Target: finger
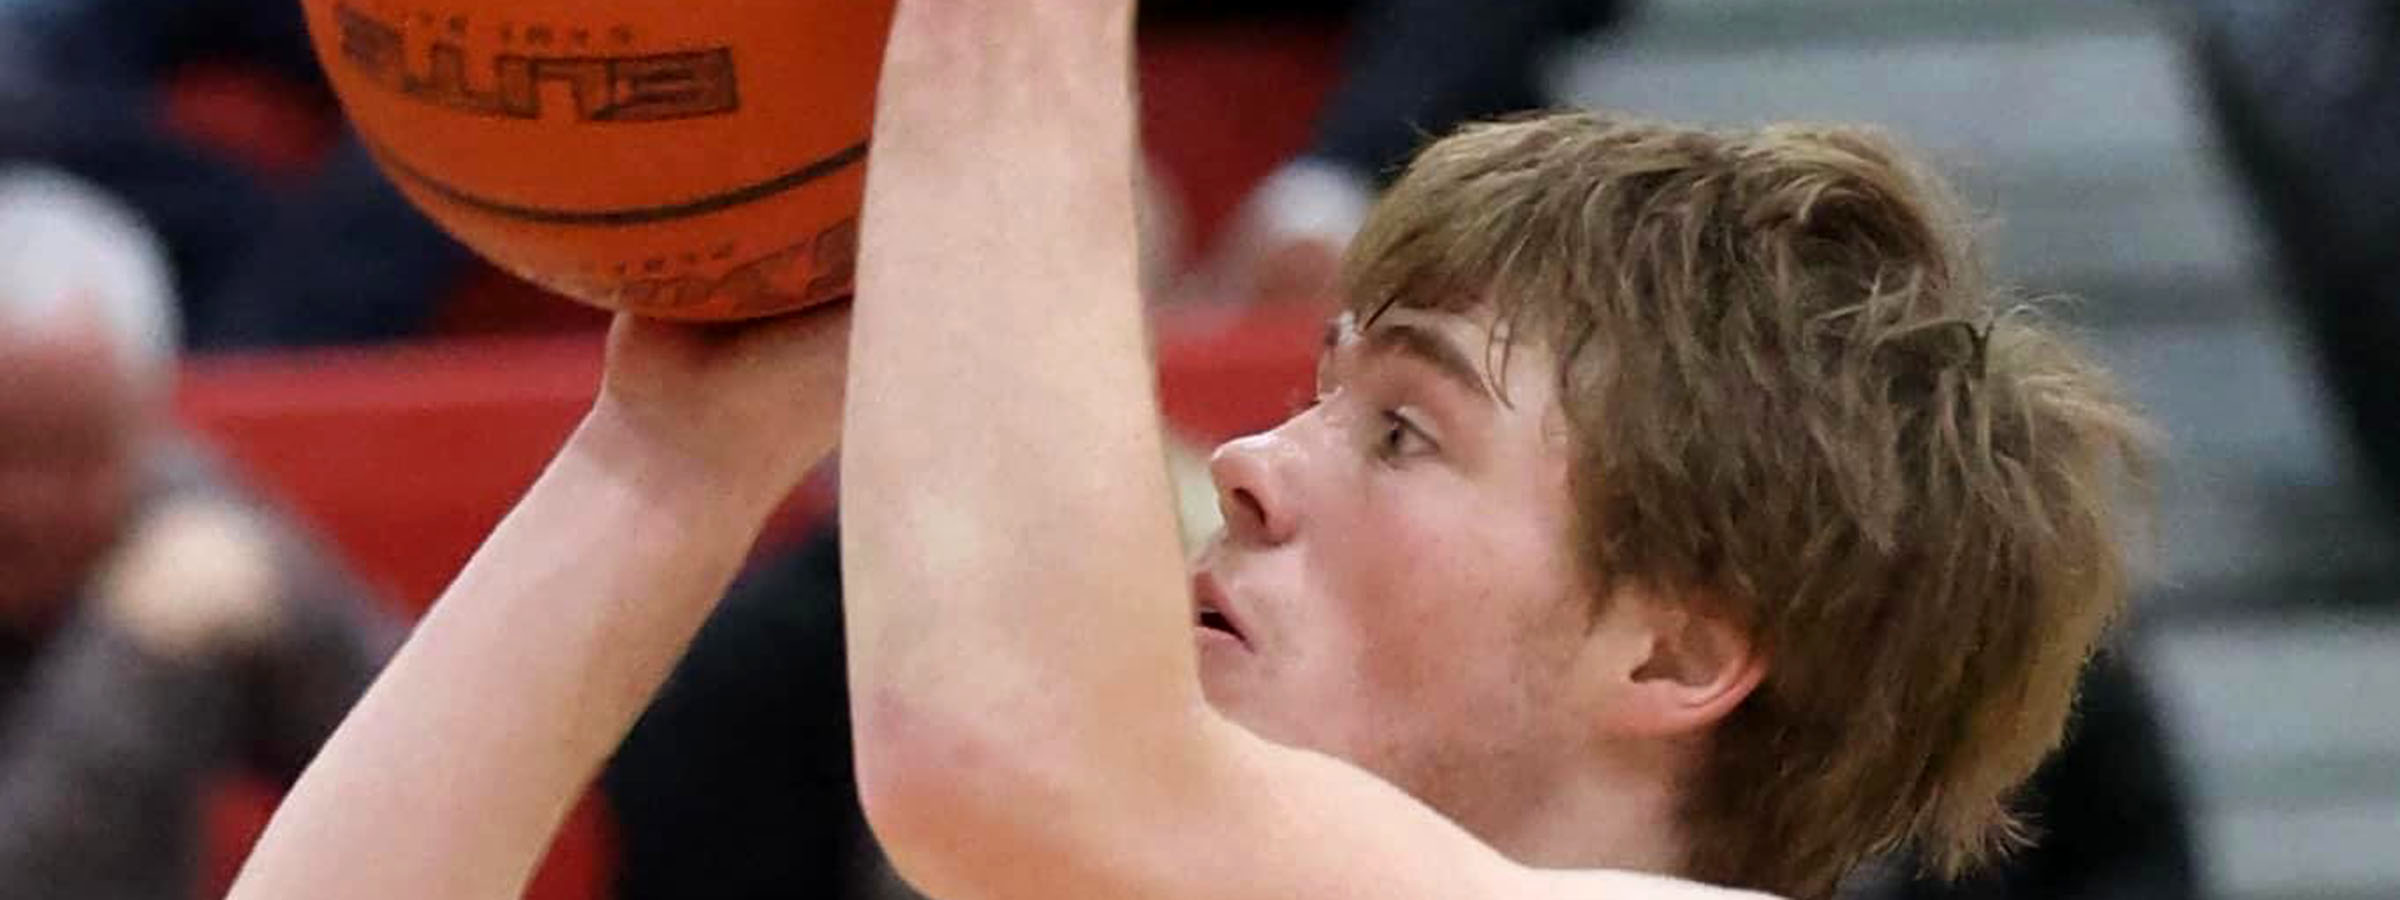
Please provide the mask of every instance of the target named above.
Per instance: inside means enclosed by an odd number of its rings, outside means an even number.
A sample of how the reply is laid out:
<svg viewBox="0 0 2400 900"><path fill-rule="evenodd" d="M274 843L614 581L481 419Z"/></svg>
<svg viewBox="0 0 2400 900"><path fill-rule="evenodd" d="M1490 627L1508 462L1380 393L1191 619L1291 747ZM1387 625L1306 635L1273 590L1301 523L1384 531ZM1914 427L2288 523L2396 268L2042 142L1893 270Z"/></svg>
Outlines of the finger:
<svg viewBox="0 0 2400 900"><path fill-rule="evenodd" d="M853 305L845 298L751 323L753 330L744 336L758 343L775 345L779 348L790 346L804 347L813 352L834 352L836 347L846 347Z"/></svg>

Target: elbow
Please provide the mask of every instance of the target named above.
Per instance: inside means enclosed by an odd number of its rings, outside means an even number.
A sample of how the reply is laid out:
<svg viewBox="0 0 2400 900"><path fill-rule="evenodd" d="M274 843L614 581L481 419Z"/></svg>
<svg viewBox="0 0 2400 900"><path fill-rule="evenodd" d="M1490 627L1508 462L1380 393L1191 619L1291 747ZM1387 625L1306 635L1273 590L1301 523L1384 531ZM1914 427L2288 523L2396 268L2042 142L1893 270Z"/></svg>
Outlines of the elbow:
<svg viewBox="0 0 2400 900"><path fill-rule="evenodd" d="M964 768L986 758L989 738L944 715L929 712L922 703L888 694L854 698L852 716L856 775L860 802L872 830L888 851L898 852L923 839L943 821L939 811L957 795L972 794Z"/></svg>
<svg viewBox="0 0 2400 900"><path fill-rule="evenodd" d="M1187 716L1118 715L1099 721L1040 703L958 703L872 690L855 697L852 711L859 792L867 821L899 877L928 896L1046 896L1059 861L1107 859L1131 833L1177 819L1190 805L1189 789L1208 782L1211 744Z"/></svg>
<svg viewBox="0 0 2400 900"><path fill-rule="evenodd" d="M1041 769L1040 749L989 716L975 716L888 694L859 698L853 710L858 790L868 824L900 878L931 896L957 895L960 889L989 884L994 868L1027 858L1056 836L1043 833L1042 818L1062 806L1061 782Z"/></svg>
<svg viewBox="0 0 2400 900"><path fill-rule="evenodd" d="M922 682L854 677L851 712L858 788L867 823L902 879L929 896L1011 896L1005 886L1023 884L1030 896L1052 871L1032 871L1028 862L1107 858L1129 832L1180 818L1196 785L1222 783L1223 746L1207 723L1217 721L1194 686L1187 703L1165 701L1118 705L1076 691L1004 688L1021 680L988 672L979 681L951 681L949 692Z"/></svg>

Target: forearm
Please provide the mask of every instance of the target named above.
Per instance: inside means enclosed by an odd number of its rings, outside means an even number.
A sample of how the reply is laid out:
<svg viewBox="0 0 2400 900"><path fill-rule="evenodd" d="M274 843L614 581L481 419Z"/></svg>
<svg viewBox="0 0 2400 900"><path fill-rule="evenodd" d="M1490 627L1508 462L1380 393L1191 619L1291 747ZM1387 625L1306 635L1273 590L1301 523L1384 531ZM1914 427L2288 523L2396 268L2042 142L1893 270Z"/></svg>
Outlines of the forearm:
<svg viewBox="0 0 2400 900"><path fill-rule="evenodd" d="M604 414L594 414L489 539L303 776L255 851L235 889L235 897L516 897L570 805L656 689L738 567L779 492L753 484L714 482L640 452ZM823 454L823 445L791 452Z"/></svg>
<svg viewBox="0 0 2400 900"><path fill-rule="evenodd" d="M886 704L1026 709L1029 704L1104 721L1196 700L1177 549L1136 282L1129 4L1012 0L977 4L903 3L886 60L854 333L843 509L854 694L865 735ZM937 671L976 673L970 678L927 677Z"/></svg>

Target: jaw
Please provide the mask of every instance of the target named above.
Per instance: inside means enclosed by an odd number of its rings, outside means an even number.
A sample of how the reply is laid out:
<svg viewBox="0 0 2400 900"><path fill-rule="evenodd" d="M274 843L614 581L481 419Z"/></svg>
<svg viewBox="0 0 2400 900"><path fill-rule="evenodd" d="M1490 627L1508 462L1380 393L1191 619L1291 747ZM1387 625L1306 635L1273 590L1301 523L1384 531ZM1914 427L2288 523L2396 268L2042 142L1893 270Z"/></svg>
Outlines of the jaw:
<svg viewBox="0 0 2400 900"><path fill-rule="evenodd" d="M1244 708L1243 671L1247 655L1229 640L1195 628L1198 651L1196 656L1199 679L1205 698L1216 711L1239 724L1249 725L1241 713Z"/></svg>
<svg viewBox="0 0 2400 900"><path fill-rule="evenodd" d="M1294 717L1290 711L1322 705L1296 701L1287 685L1278 683L1272 676L1270 661L1228 640L1204 641L1198 656L1198 674L1204 698L1217 715L1263 739L1279 745L1343 756L1342 748L1325 741L1324 725L1341 717L1320 717L1313 725L1306 716Z"/></svg>

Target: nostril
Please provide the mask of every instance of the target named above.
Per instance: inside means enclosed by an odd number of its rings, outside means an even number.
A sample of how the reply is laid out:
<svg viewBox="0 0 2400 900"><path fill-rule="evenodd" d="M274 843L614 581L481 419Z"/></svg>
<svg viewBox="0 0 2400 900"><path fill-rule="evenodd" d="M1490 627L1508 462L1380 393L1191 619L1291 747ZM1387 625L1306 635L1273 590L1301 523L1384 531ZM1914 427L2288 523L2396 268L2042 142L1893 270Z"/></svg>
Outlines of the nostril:
<svg viewBox="0 0 2400 900"><path fill-rule="evenodd" d="M1239 514L1245 523L1262 528L1266 523L1266 511L1254 492L1246 488L1237 488L1232 491L1232 498Z"/></svg>

